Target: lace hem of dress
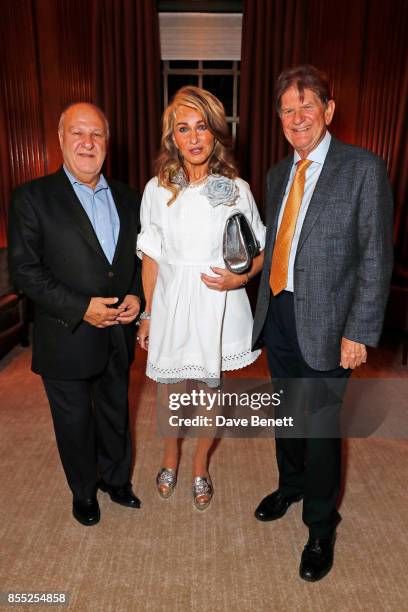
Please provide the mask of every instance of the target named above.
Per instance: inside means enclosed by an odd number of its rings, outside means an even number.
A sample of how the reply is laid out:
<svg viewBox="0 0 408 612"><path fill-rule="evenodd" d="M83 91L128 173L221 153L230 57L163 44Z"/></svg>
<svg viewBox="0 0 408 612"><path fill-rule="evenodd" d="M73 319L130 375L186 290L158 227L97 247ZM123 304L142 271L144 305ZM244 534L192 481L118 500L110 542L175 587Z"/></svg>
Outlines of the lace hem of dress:
<svg viewBox="0 0 408 612"><path fill-rule="evenodd" d="M247 349L249 350L233 355L227 355L222 358L222 365L221 367L222 371L228 371L240 369L249 365L255 361L259 356L261 354L261 350L252 351L251 349Z"/></svg>
<svg viewBox="0 0 408 612"><path fill-rule="evenodd" d="M177 368L161 368L148 361L146 369L146 375L153 380L160 382L179 382L180 380L193 379L207 380L210 379L220 379L220 372L209 372L202 366L192 364ZM222 356L221 371L229 371L243 368L252 363L257 359L261 352L260 350L254 351L249 350L233 355Z"/></svg>

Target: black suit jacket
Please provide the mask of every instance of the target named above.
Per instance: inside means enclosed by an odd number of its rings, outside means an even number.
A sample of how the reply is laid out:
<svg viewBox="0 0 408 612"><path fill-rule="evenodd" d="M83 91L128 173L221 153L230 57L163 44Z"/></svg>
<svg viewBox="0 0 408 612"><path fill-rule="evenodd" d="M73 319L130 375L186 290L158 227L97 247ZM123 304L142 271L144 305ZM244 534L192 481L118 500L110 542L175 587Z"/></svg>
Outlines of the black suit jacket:
<svg viewBox="0 0 408 612"><path fill-rule="evenodd" d="M134 357L134 325L100 329L90 325L82 319L92 297L118 297L120 302L126 294L141 295L140 266L135 255L136 236L138 231L140 197L127 186L116 181L108 181L117 209L120 221L120 230L113 262L109 263L102 249L89 219L62 168L56 173L27 183L15 189L9 214L9 263L11 275L16 287L35 303L35 311L32 370L46 377L60 379L78 379L87 378L102 371L108 361L110 340L120 344L122 355L126 354L128 365Z"/></svg>

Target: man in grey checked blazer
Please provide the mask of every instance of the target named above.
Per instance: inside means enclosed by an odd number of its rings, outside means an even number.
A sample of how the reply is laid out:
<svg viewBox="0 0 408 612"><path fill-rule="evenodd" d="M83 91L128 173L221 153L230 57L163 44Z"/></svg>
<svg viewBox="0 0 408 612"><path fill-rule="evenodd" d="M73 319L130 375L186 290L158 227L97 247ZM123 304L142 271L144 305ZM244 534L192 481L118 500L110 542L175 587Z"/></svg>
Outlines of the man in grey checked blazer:
<svg viewBox="0 0 408 612"><path fill-rule="evenodd" d="M326 75L311 66L301 66L282 72L277 83L277 106L285 136L295 152L270 169L267 179L267 232L264 267L261 278L254 324L253 344L266 344L272 378L347 379L352 370L366 361L366 346L376 346L380 336L392 268L392 196L383 160L366 150L339 142L326 131L335 109ZM320 580L332 567L336 525L341 521L336 506L340 484L341 443L339 438L324 437L308 439L280 437L276 439L276 451L279 474L279 489L263 499L254 513L259 520L270 521L282 517L292 503L303 499L303 520L309 529L309 539L302 554L299 576L308 581ZM311 160L306 170L304 188L290 244L287 271L283 284L285 289L274 295L271 289L271 264L277 237L298 161Z"/></svg>

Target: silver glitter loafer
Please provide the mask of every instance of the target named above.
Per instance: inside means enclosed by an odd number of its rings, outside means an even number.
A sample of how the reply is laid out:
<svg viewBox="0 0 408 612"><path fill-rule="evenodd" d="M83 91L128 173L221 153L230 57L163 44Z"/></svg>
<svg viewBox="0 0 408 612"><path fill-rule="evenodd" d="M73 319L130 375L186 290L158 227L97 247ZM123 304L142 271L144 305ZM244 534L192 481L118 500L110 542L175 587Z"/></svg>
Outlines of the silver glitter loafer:
<svg viewBox="0 0 408 612"><path fill-rule="evenodd" d="M174 491L177 481L177 473L175 469L169 468L161 468L157 475L156 479L156 483L157 489L159 494L162 499L166 499L170 497Z"/></svg>
<svg viewBox="0 0 408 612"><path fill-rule="evenodd" d="M192 488L193 494L193 499L195 508L201 511L206 509L209 505L212 499L214 491L212 483L210 477L204 477L198 476L193 479L193 484Z"/></svg>

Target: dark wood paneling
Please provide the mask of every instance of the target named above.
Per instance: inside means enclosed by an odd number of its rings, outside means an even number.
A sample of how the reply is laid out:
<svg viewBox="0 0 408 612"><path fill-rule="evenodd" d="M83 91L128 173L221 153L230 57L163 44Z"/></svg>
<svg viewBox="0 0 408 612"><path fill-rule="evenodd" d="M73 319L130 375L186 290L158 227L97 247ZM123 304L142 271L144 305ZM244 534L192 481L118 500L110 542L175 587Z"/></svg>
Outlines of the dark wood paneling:
<svg viewBox="0 0 408 612"><path fill-rule="evenodd" d="M366 8L366 0L333 0L333 2L321 2L321 0L309 0L308 6L307 51L307 61L328 73L331 82L333 98L336 102L336 110L331 129L336 136L345 142L357 144L359 103L360 95L361 64L364 56L364 32Z"/></svg>
<svg viewBox="0 0 408 612"><path fill-rule="evenodd" d="M9 157L9 167L11 184L16 185L44 172L44 152L42 114L39 85L38 53L36 36L33 18L33 8L31 0L21 0L17 2L6 2L2 8L2 28L0 32L3 48L1 66L2 101L4 105L4 112L7 118L6 136L8 141Z"/></svg>
<svg viewBox="0 0 408 612"><path fill-rule="evenodd" d="M0 24L0 246L5 245L6 218L11 189L20 183L56 169L61 164L56 125L62 108L77 100L96 100L96 83L103 82L103 96L99 90L98 100L106 106L114 127L115 174L120 177L126 169L126 177L137 185L142 182L135 159L142 156L145 138L141 127L134 131L134 140L129 139L127 128L134 120L134 113L145 116L146 75L132 67L132 53L125 53L120 38L124 32L112 27L112 19L108 21L98 48L101 58L114 35L114 46L121 51L113 54L109 81L103 77L108 65L99 60L97 70L92 68L92 44L96 10L101 0L3 0ZM266 165L284 155L283 144L273 113L272 91L275 73L280 65L288 61L308 61L326 70L331 75L337 107L332 132L343 140L369 148L386 159L396 197L396 243L402 255L407 254L408 216L406 210L408 149L405 142L408 128L408 35L408 6L406 0L330 0L298 0L298 6L308 12L299 29L282 19L282 6L288 12L288 2L250 0L246 19L256 18L257 6L272 7L268 14L270 33L265 40L264 57L254 66L257 76L254 88L264 88L264 94L256 114L252 101L240 131L251 141L254 135L254 122L260 122L260 136L255 145L259 148L263 141L261 174L252 187L261 194ZM142 105L124 115L115 86L124 91L137 91ZM281 31L289 33L283 46L278 49L277 42ZM120 24L119 1L114 3L115 24ZM133 33L138 38L149 35L149 27ZM300 56L290 50L296 47L306 49ZM115 81L115 73L123 73L122 81ZM134 0L134 7L145 7L144 3ZM260 174L255 167L247 176ZM271 134L268 145L263 133ZM261 70L265 61L271 69ZM157 121L153 113L149 121ZM308 39L303 47L303 36Z"/></svg>
<svg viewBox="0 0 408 612"><path fill-rule="evenodd" d="M79 101L92 101L91 57L92 47L91 4L89 0L43 0L35 3L35 11L36 29L38 33L39 61L41 80L41 93L44 118L47 172L53 172L58 168L61 162L57 131L58 122L61 112L68 104Z"/></svg>
<svg viewBox="0 0 408 612"><path fill-rule="evenodd" d="M1 52L0 75L0 125L2 137L0 148L0 246L6 246L6 228L7 210L12 189L23 182L56 170L61 162L57 131L58 120L63 108L70 103L81 100L92 101L91 55L92 47L91 0L19 0L3 2L0 29Z"/></svg>
<svg viewBox="0 0 408 612"><path fill-rule="evenodd" d="M57 3L50 0L43 0L34 4L34 21L38 39L38 49L39 69L41 89L40 88L41 106L43 113L45 160L45 167L46 173L50 173L58 166L60 158L60 150L57 135L57 127L61 106L61 79L59 61L59 36L55 35L57 31L56 25L57 21Z"/></svg>
<svg viewBox="0 0 408 612"><path fill-rule="evenodd" d="M5 2L2 6L2 16L0 28L1 52L0 75L2 113L0 117L3 143L0 149L1 176L2 174L0 212L2 220L0 227L0 246L6 246L6 224L8 204L11 189L17 185L43 173L45 169L44 157L44 137L40 96L37 41L33 16L33 4L31 0L21 0L17 2Z"/></svg>
<svg viewBox="0 0 408 612"><path fill-rule="evenodd" d="M328 2L308 0L308 61L325 70L331 77L336 108L332 129L333 133L342 140L367 148L382 157L386 163L395 196L395 212L394 235L396 251L396 260L403 264L408 260L408 215L407 211L408 189L407 171L408 163L408 150L406 143L408 128L408 8L407 0L394 0L387 2L380 0L335 0Z"/></svg>

